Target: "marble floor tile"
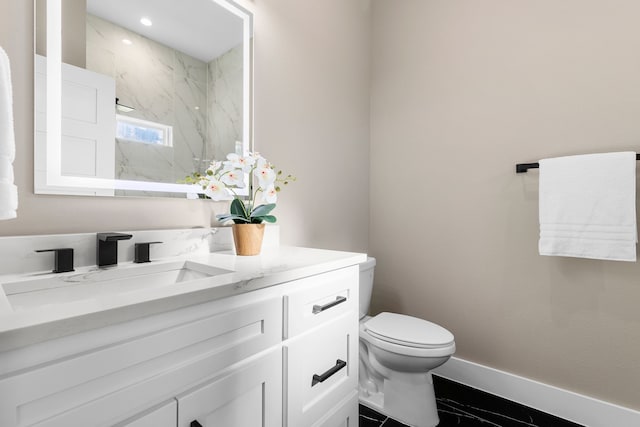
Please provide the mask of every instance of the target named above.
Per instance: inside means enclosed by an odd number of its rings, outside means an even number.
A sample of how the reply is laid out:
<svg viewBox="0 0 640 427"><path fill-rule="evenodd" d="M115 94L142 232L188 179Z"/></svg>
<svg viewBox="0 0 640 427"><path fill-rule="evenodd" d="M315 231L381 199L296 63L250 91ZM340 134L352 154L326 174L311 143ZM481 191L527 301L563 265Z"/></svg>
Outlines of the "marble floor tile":
<svg viewBox="0 0 640 427"><path fill-rule="evenodd" d="M381 427L411 427L407 425L395 420L391 418L387 418L387 420L383 423Z"/></svg>
<svg viewBox="0 0 640 427"><path fill-rule="evenodd" d="M584 427L574 423L494 395L433 375L439 419L438 427ZM411 427L377 412L360 404L360 427Z"/></svg>
<svg viewBox="0 0 640 427"><path fill-rule="evenodd" d="M459 426L472 427L476 426L491 427L582 427L577 424L497 396L434 375L434 385L439 416L441 421L439 427Z"/></svg>
<svg viewBox="0 0 640 427"><path fill-rule="evenodd" d="M359 427L381 427L382 423L386 421L388 417L385 416L363 405L359 405Z"/></svg>

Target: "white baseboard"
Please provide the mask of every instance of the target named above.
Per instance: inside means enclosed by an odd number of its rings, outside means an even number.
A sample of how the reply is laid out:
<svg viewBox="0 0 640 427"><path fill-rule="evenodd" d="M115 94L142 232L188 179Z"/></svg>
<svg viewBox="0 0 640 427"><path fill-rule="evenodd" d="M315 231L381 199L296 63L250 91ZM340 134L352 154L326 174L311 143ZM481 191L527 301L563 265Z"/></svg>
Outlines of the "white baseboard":
<svg viewBox="0 0 640 427"><path fill-rule="evenodd" d="M512 374L454 357L445 364L435 369L432 373L446 378L536 409L588 427L635 427L640 426L640 412L627 408L562 389Z"/></svg>

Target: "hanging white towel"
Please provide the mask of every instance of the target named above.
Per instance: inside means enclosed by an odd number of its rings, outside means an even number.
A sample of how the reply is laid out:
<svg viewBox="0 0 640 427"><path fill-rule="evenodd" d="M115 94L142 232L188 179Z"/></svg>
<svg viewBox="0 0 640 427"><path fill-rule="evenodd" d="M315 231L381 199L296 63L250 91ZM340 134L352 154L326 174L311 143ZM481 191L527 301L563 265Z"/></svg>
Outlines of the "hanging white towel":
<svg viewBox="0 0 640 427"><path fill-rule="evenodd" d="M18 203L17 188L14 183L13 162L15 158L15 144L12 101L13 101L9 58L4 50L0 46L0 220L16 218Z"/></svg>
<svg viewBox="0 0 640 427"><path fill-rule="evenodd" d="M636 247L637 239L635 202L636 194L636 154L631 152L582 155L540 160L539 209L540 230L539 251L540 255L560 256L625 261L636 261Z"/></svg>

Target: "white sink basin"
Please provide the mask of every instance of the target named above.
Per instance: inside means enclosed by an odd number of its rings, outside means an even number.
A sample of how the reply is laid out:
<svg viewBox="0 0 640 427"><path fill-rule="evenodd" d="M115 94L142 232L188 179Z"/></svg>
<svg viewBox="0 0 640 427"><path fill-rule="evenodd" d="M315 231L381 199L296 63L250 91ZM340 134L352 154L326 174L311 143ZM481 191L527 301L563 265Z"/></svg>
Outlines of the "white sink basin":
<svg viewBox="0 0 640 427"><path fill-rule="evenodd" d="M2 287L9 302L15 311L30 309L47 305L53 305L117 295L148 289L179 285L184 283L228 273L233 271L189 261L179 261L166 263L153 263L141 265L130 265L104 269L93 268L89 271L58 274L47 274L46 277L32 278L11 282L3 283Z"/></svg>

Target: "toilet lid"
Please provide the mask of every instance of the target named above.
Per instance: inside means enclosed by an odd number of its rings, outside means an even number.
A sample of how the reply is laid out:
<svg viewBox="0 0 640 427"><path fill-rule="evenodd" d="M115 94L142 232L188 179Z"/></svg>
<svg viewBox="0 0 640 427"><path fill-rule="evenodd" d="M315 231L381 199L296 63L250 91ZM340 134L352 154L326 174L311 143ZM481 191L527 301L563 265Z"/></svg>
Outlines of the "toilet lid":
<svg viewBox="0 0 640 427"><path fill-rule="evenodd" d="M385 341L416 347L429 348L445 346L454 342L454 335L446 329L434 323L421 319L410 316L400 314L383 312L365 322L364 326L369 333L374 336Z"/></svg>

